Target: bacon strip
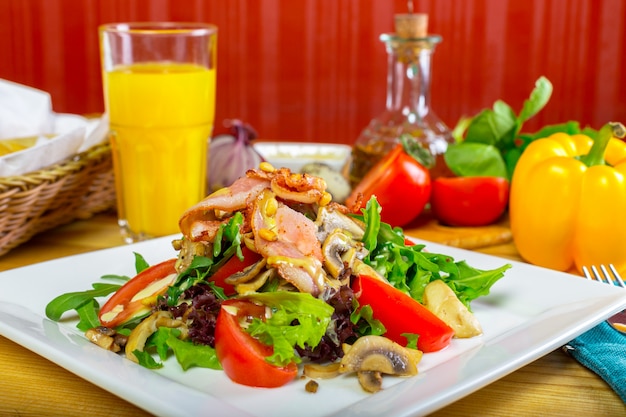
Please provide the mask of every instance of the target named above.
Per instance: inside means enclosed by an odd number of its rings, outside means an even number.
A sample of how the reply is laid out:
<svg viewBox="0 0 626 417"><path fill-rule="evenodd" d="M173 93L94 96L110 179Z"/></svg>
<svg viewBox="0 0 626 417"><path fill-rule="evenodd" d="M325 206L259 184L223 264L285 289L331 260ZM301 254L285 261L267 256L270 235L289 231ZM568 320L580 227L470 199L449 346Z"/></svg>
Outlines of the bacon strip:
<svg viewBox="0 0 626 417"><path fill-rule="evenodd" d="M256 178L242 177L236 181L229 187L221 189L211 194L201 201L187 210L181 217L179 221L179 227L183 235L193 241L206 240L210 240L219 226L222 222L215 214L216 210L230 213L244 209L250 203L265 189L270 188L270 183L268 180Z"/></svg>
<svg viewBox="0 0 626 417"><path fill-rule="evenodd" d="M292 284L302 292L306 292L315 296L319 295L324 286L325 279L321 261L323 257L320 244L316 236L316 226L312 221L302 214L280 203L275 214L269 215L263 211L264 201L275 196L271 191L267 190L258 196L253 206L251 225L254 236L257 251L267 259L268 264L276 268L280 276ZM268 239L262 230L269 231L274 234L272 239ZM267 222L274 221L275 225Z"/></svg>

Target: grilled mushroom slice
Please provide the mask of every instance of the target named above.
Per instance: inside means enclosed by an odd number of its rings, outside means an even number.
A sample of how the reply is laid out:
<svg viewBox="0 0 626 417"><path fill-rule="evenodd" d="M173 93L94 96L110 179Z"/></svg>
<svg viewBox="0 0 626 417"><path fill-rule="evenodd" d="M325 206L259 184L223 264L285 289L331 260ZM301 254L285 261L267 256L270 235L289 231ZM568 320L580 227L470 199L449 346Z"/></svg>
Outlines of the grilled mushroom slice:
<svg viewBox="0 0 626 417"><path fill-rule="evenodd" d="M328 234L322 246L322 250L324 257L324 265L333 278L337 278L343 271L346 265L350 266L356 254L356 247L358 242L354 240L340 229L336 229L329 234ZM344 256L348 253L348 257Z"/></svg>
<svg viewBox="0 0 626 417"><path fill-rule="evenodd" d="M104 349L118 353L126 343L127 339L125 336L120 335L113 329L102 326L93 328L86 331L85 335L88 340Z"/></svg>
<svg viewBox="0 0 626 417"><path fill-rule="evenodd" d="M361 371L357 372L357 376L359 383L364 390L368 392L373 393L380 391L382 388L382 373L375 371Z"/></svg>
<svg viewBox="0 0 626 417"><path fill-rule="evenodd" d="M452 289L446 283L441 280L436 280L429 283L425 288L423 296L423 300L424 306L438 317L454 330L454 337L459 338L470 338L482 334L482 329L478 320L458 298Z"/></svg>
<svg viewBox="0 0 626 417"><path fill-rule="evenodd" d="M251 281L257 277L264 269L266 265L266 260L267 259L263 258L255 263L247 267L242 271L236 273L225 279L225 282L231 285L236 285L244 283Z"/></svg>
<svg viewBox="0 0 626 417"><path fill-rule="evenodd" d="M184 272L189 266L195 256L210 256L213 249L213 244L206 242L193 242L184 238L182 239L177 239L172 241L172 245L175 250L179 251L178 258L175 267L178 272Z"/></svg>
<svg viewBox="0 0 626 417"><path fill-rule="evenodd" d="M338 210L325 206L319 208L315 223L318 227L317 237L320 242L324 242L329 234L330 233L337 229L345 231L356 240L360 240L364 234L364 225L357 220L350 217L342 213Z"/></svg>
<svg viewBox="0 0 626 417"><path fill-rule="evenodd" d="M143 351L147 339L161 327L177 328L182 331L182 337L186 339L187 333L187 325L181 320L174 319L171 313L166 311L158 311L145 319L134 329L129 336L125 349L125 354L128 359L138 363L138 360L134 353L136 350Z"/></svg>
<svg viewBox="0 0 626 417"><path fill-rule="evenodd" d="M344 345L344 356L340 362L339 373L353 372L362 373L374 373L370 374L359 375L359 380L365 390L380 390L380 384L376 382L377 377L376 373L400 376L412 376L418 373L417 365L423 356L421 351L406 348L382 336L369 335L358 339L353 345Z"/></svg>

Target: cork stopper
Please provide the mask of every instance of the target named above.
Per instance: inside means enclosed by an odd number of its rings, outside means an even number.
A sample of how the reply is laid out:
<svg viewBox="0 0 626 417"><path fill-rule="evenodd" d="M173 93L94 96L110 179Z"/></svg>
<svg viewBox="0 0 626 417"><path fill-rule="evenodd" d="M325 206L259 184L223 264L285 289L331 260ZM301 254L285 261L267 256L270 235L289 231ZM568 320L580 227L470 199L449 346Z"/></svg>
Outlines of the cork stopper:
<svg viewBox="0 0 626 417"><path fill-rule="evenodd" d="M410 13L406 14L395 14L395 29L397 36L407 39L427 37L428 33L428 15L421 13Z"/></svg>

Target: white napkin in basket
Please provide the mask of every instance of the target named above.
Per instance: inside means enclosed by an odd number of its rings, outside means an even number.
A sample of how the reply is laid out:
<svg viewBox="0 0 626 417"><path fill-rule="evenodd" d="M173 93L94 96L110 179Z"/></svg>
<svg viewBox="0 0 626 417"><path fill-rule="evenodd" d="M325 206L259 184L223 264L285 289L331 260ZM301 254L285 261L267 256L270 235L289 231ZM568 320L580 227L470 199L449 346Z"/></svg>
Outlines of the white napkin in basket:
<svg viewBox="0 0 626 417"><path fill-rule="evenodd" d="M96 119L89 119L77 115L53 113L50 95L43 91L0 79L0 139L40 136L36 144L32 147L0 157L0 177L21 175L44 168L59 162L79 152L84 151L101 142L106 138L108 127L108 122L106 118ZM54 135L51 139L42 135Z"/></svg>

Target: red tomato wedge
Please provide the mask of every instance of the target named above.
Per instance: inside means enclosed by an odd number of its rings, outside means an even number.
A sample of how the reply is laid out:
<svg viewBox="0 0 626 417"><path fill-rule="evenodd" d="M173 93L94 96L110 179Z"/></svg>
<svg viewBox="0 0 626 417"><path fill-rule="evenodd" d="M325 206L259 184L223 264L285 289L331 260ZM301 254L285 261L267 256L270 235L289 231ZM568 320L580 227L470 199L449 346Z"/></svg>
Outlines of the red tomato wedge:
<svg viewBox="0 0 626 417"><path fill-rule="evenodd" d="M449 345L454 333L453 329L418 302L405 293L395 288L389 284L376 278L365 275L359 275L354 281L352 286L355 295L360 305L370 305L373 311L373 317L381 322L387 330L384 336L402 345L406 346L407 340L402 333L419 334L417 346L423 352L432 352L440 350Z"/></svg>
<svg viewBox="0 0 626 417"><path fill-rule="evenodd" d="M215 283L215 284L223 289L226 295L232 295L236 293L234 286L226 282L225 279L236 273L241 272L247 267L254 264L262 258L261 255L251 250L245 246L242 246L243 261L241 260L235 255L234 255L208 279Z"/></svg>
<svg viewBox="0 0 626 417"><path fill-rule="evenodd" d="M115 292L112 296L101 308L98 316L102 325L111 328L124 324L134 318L145 314L149 312L158 295L163 295L176 278L177 274L175 267L176 259L174 258L157 264L145 269L127 282Z"/></svg>
<svg viewBox="0 0 626 417"><path fill-rule="evenodd" d="M360 183L356 185L346 201L346 206L353 207L361 194L361 208L365 207L372 195L376 196L378 202L382 207L381 216L382 221L393 226L404 226L421 214L430 197L431 187L430 172L414 158L406 152L400 143L392 150L369 171Z"/></svg>
<svg viewBox="0 0 626 417"><path fill-rule="evenodd" d="M434 216L442 223L452 226L463 226L468 227L488 225L498 220L506 210L509 198L509 183L505 178L493 177L456 177L448 178L440 177L432 182L431 205Z"/></svg>
<svg viewBox="0 0 626 417"><path fill-rule="evenodd" d="M265 307L243 300L230 299L223 302L218 317L215 330L215 347L217 356L224 371L230 379L237 383L248 386L272 388L284 385L292 380L297 376L298 370L297 366L294 362L284 367L274 366L264 359L273 354L273 347L263 344L251 336L241 328L240 322L250 317L263 318L265 313Z"/></svg>

